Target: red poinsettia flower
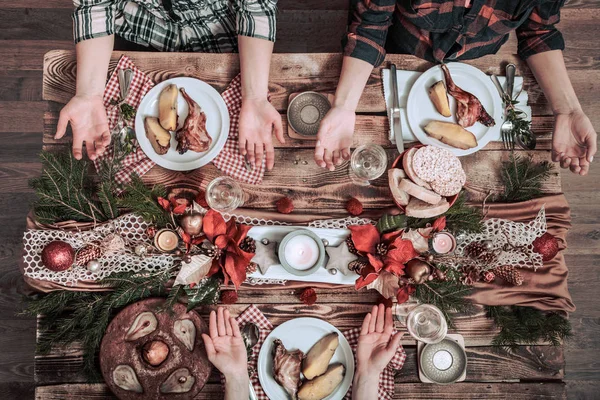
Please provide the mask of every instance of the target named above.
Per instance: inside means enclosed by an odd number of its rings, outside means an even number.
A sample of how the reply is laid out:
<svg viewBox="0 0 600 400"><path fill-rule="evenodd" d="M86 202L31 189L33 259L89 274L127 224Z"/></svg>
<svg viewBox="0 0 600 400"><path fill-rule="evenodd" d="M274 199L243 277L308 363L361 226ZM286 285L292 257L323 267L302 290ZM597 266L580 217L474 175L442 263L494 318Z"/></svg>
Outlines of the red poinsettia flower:
<svg viewBox="0 0 600 400"><path fill-rule="evenodd" d="M413 294L417 288L413 285L407 284L405 285L400 287L400 288L396 295L398 303L399 304L405 303L409 298L409 296Z"/></svg>
<svg viewBox="0 0 600 400"><path fill-rule="evenodd" d="M215 258L208 274L210 276L220 271L224 274L224 283L227 284L231 281L237 289L246 278L246 269L255 253L249 253L242 250L239 246L246 236L251 227L246 225L236 223L235 219L231 219L226 223L221 214L213 210L209 210L203 220L203 232L207 240L216 246L221 250L221 257Z"/></svg>
<svg viewBox="0 0 600 400"><path fill-rule="evenodd" d="M442 217L437 218L432 225L432 232L438 232L444 230L446 227L446 216L442 216Z"/></svg>
<svg viewBox="0 0 600 400"><path fill-rule="evenodd" d="M190 203L186 198L180 197L174 197L169 200L162 197L157 197L157 201L162 208L166 211L178 215L184 214L186 210Z"/></svg>

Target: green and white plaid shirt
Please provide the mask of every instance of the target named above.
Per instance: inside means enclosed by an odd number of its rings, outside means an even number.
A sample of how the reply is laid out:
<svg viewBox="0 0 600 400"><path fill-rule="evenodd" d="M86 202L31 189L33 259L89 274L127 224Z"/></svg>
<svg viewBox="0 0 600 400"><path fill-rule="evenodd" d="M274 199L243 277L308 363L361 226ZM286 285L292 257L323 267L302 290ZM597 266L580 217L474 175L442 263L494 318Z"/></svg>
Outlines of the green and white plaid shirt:
<svg viewBox="0 0 600 400"><path fill-rule="evenodd" d="M116 34L129 41L146 46L150 46L162 51L229 52L237 52L237 36L241 35L275 41L276 31L276 0L134 0L130 1L118 0L74 0L73 26L75 43L89 39Z"/></svg>

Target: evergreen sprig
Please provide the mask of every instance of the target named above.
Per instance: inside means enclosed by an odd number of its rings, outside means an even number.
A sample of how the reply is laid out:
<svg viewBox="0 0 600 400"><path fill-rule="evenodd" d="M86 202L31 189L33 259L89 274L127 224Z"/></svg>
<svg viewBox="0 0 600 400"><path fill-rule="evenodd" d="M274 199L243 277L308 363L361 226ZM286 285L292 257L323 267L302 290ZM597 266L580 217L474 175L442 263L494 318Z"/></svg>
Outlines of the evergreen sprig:
<svg viewBox="0 0 600 400"><path fill-rule="evenodd" d="M416 290L413 295L421 304L431 304L437 307L444 315L449 327L454 327L452 313L467 313L473 311L473 304L467 298L473 289L469 286L456 282L450 276L447 281L438 280L430 281L416 286ZM453 269L448 268L445 274L452 274Z"/></svg>
<svg viewBox="0 0 600 400"><path fill-rule="evenodd" d="M163 185L155 185L149 189L137 174L131 174L131 183L124 187L125 192L118 201L119 206L130 210L143 218L148 222L155 224L158 228L162 228L172 222L168 214L157 202L158 197L166 197L167 193Z"/></svg>
<svg viewBox="0 0 600 400"><path fill-rule="evenodd" d="M554 171L553 165L547 161L543 161L538 163L534 162L531 155L524 157L510 153L509 160L502 163L501 174L501 179L504 186L504 191L494 200L500 202L515 202L526 201L543 195L542 188L543 183L551 176Z"/></svg>
<svg viewBox="0 0 600 400"><path fill-rule="evenodd" d="M202 304L215 304L219 301L220 287L220 283L218 279L211 277L200 282L200 284L193 287L185 286L184 290L187 296L187 300L188 304L187 309L189 311Z"/></svg>
<svg viewBox="0 0 600 400"><path fill-rule="evenodd" d="M493 319L494 323L501 329L491 343L495 346L499 346L509 351L514 350L521 344L534 344L541 341L548 342L555 346L560 345L562 339L572 336L572 330L570 322L564 317L557 313L551 312L545 312L530 307L514 306L485 306L486 312L489 318Z"/></svg>
<svg viewBox="0 0 600 400"><path fill-rule="evenodd" d="M467 204L467 200L465 192L462 192L453 205L447 212L441 215L446 216L446 223L448 230L455 234L464 232L471 233L476 233L481 232L483 226L482 224L483 216L479 208L470 206ZM433 223L439 216L438 217L428 218L421 218L407 217L407 227L413 229L425 227L429 223Z"/></svg>
<svg viewBox="0 0 600 400"><path fill-rule="evenodd" d="M37 199L32 207L37 220L42 223L52 223L71 219L82 222L102 222L110 219L117 207L113 197L105 197L101 202L96 195L98 187L88 175L88 163L74 158L70 150L55 153L44 150L40 155L42 163L42 172L40 177L31 179L29 184L36 191Z"/></svg>

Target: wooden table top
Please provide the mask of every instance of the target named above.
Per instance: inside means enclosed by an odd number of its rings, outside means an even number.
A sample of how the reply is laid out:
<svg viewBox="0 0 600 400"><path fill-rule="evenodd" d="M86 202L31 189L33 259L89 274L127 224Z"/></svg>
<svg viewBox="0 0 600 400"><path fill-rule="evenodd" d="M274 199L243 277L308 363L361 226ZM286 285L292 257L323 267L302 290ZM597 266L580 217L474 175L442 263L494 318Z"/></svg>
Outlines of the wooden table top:
<svg viewBox="0 0 600 400"><path fill-rule="evenodd" d="M468 359L466 382L443 386L420 383L418 378L415 341L407 338L403 341L407 354L406 364L396 377L396 398L427 399L435 398L454 399L486 398L495 399L565 398L563 346L554 347L543 343L520 347L514 354L506 354L490 345L497 331L491 320L486 317L481 306L475 314L457 315L455 319L456 328L449 330L465 336ZM393 204L385 178L378 179L368 189L351 184L346 166L330 172L315 166L311 143L288 138L283 145L275 139L275 170L266 173L261 186L243 185L248 197L245 206L256 210L273 211L275 201L283 196L291 197L298 213L324 214L334 216L345 216L344 204L351 195L360 199L369 215L377 215L377 210ZM378 294L373 291L356 292L353 288L339 289L318 289L318 304L306 306L299 302L296 290L286 289L265 291L254 287L240 292L238 303L229 307L233 316L237 315L251 304L255 304L275 326L295 317L317 317L327 320L342 330L359 326L365 314L377 300ZM285 133L287 129L285 112L290 94L308 90L331 92L335 90L342 59L341 54L273 54L271 66L270 88L273 104L282 114ZM35 369L36 395L37 399L114 398L103 383L89 384L82 372L81 349L75 344L44 355L36 355ZM232 54L186 54L127 52L133 62L156 82L179 76L191 76L204 80L221 92L239 71L238 55ZM43 98L49 102L44 118L44 149L68 146L70 138L54 139L59 110L74 95L76 67L75 53L71 51L51 51L44 57ZM532 128L538 137L538 148L531 153L536 160L550 160L552 114L546 100L525 63L516 57L501 57L492 55L468 62L487 73L500 74L507 61L517 64L517 74L523 76L533 116ZM373 71L359 105L353 146L369 142L385 146L391 161L399 154L387 138L388 127L379 68ZM491 142L483 150L462 159L468 178L466 188L472 201L480 202L491 192L500 189L498 164L509 157L500 142ZM157 166L143 177L147 184L162 183L169 187L203 187L220 173L212 164L187 173L169 171ZM431 64L411 56L388 55L386 61L395 63L399 69L425 71ZM221 399L223 391L215 372L197 399ZM543 191L548 194L561 193L560 175L556 173L544 184ZM112 69L122 53L114 53L110 64ZM212 307L197 309L205 316Z"/></svg>

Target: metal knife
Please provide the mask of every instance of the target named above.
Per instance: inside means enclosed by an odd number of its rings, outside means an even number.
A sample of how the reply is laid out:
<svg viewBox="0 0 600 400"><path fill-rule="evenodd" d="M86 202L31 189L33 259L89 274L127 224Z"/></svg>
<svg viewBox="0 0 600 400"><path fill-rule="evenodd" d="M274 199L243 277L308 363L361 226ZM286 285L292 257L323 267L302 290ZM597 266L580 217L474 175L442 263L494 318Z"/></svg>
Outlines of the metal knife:
<svg viewBox="0 0 600 400"><path fill-rule="evenodd" d="M401 119L399 103L398 88L396 68L395 64L390 64L390 71L392 86L392 106L389 111L390 117L390 128L394 137L398 151L401 153L404 151L404 144L402 134Z"/></svg>

